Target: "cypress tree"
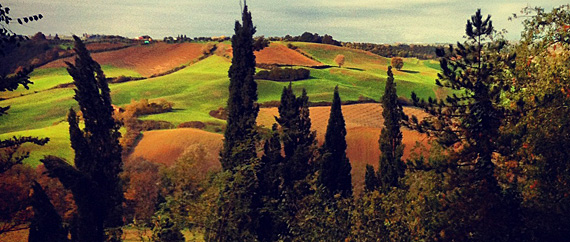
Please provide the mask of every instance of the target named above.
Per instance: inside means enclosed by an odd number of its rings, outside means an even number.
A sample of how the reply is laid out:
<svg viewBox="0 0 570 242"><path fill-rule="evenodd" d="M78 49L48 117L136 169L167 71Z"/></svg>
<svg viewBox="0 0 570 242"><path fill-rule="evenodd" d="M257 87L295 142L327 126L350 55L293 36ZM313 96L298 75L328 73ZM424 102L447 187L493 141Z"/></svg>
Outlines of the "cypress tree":
<svg viewBox="0 0 570 242"><path fill-rule="evenodd" d="M379 168L377 177L381 191L386 193L393 187L397 187L399 179L404 176L405 166L401 159L403 153L404 145L402 145L401 121L405 116L402 106L398 103L396 89L396 84L393 75L391 66L389 66L387 72L388 76L383 97L381 101L383 108L382 114L384 119L384 125L379 140L379 144L381 153L379 163Z"/></svg>
<svg viewBox="0 0 570 242"><path fill-rule="evenodd" d="M216 210L210 217L211 223L205 234L205 241L258 241L259 228L259 214L263 206L262 199L259 192L258 167L256 120L259 109L257 102L257 85L254 80L255 68L255 57L253 53L253 34L256 32L252 22L252 18L246 3L242 13L242 23L235 22L235 33L232 37L233 56L228 75L230 79L229 90L229 96L227 106L228 113L227 126L224 135L224 141L220 156L220 161L224 171L220 175L222 180L223 187L218 198Z"/></svg>
<svg viewBox="0 0 570 242"><path fill-rule="evenodd" d="M337 194L338 193L343 197L347 197L352 196L351 170L351 166L346 154L347 145L345 140L346 132L345 123L341 108L341 100L338 91L338 85L334 91L334 95L324 143L321 148L322 160L320 166L320 170L319 183L325 188L329 195Z"/></svg>
<svg viewBox="0 0 570 242"><path fill-rule="evenodd" d="M32 185L33 193L31 198L31 202L34 212L34 216L31 221L30 225L28 241L31 242L63 242L68 241L67 232L62 225L62 219L55 209L49 198L39 183L34 181Z"/></svg>
<svg viewBox="0 0 570 242"><path fill-rule="evenodd" d="M258 172L259 185L257 193L260 195L263 203L263 208L260 213L258 232L257 233L259 241L277 241L280 231L284 230L284 224L280 218L279 213L279 203L281 192L280 187L282 183L282 172L283 158L281 154L282 150L277 124L273 124L270 136L265 140L264 149L264 154L260 161Z"/></svg>
<svg viewBox="0 0 570 242"><path fill-rule="evenodd" d="M316 144L316 132L311 130L311 123L309 105L309 98L307 94L306 89L303 88L301 96L297 100L300 111L299 112L299 121L298 128L299 132L298 141L297 152L298 160L302 162L297 166L301 171L303 171L305 176L311 172L310 164L312 159Z"/></svg>
<svg viewBox="0 0 570 242"><path fill-rule="evenodd" d="M237 20L235 23L235 33L232 37L233 58L228 74L230 79L229 90L229 97L227 103L228 116L226 129L224 135L224 139L223 148L220 154L220 161L224 170L231 170L240 165L249 163L252 159L256 157L256 120L259 109L257 102L257 85L254 79L256 61L253 49L253 35L256 31L253 25L251 14L245 4L242 15L242 25Z"/></svg>
<svg viewBox="0 0 570 242"><path fill-rule="evenodd" d="M309 162L312 156L312 152L315 142L315 134L311 129L311 123L308 105L308 97L305 89L303 89L303 95L297 98L293 92L291 82L288 87L284 88L282 93L279 111L280 117L275 119L281 127L281 139L283 142L285 157L284 171L283 175L285 186L290 187L297 181L304 179L309 174Z"/></svg>
<svg viewBox="0 0 570 242"><path fill-rule="evenodd" d="M77 222L78 234L78 240L88 242L105 240L105 229L119 228L122 224L122 203L124 199L120 182L119 174L122 170L121 147L118 141L120 136L118 123L112 117L113 109L111 105L110 91L104 74L99 64L93 60L84 45L78 37L74 35L76 57L75 64L67 63L69 74L73 77L76 88L74 98L78 103L83 116L85 126L83 130L79 128L79 120L73 108L68 114L68 119L71 145L75 152L75 168L60 158L49 156L41 160L51 175L58 178L65 187L71 190L78 208ZM121 231L117 229L115 236L120 235Z"/></svg>
<svg viewBox="0 0 570 242"><path fill-rule="evenodd" d="M379 188L379 183L378 179L376 175L376 171L375 171L373 166L368 164L366 165L365 176L365 191L373 191Z"/></svg>

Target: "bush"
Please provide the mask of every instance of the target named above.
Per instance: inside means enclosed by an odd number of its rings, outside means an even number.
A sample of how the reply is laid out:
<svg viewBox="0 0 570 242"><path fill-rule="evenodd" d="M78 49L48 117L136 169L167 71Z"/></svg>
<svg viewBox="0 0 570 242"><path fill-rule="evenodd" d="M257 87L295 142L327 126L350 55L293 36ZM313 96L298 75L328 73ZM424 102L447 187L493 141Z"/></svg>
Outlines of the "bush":
<svg viewBox="0 0 570 242"><path fill-rule="evenodd" d="M228 115L227 112L224 107L221 107L216 110L211 110L209 113L209 115L215 118L221 119L223 120L227 120Z"/></svg>
<svg viewBox="0 0 570 242"><path fill-rule="evenodd" d="M187 122L179 123L178 128L193 128L202 129L206 127L206 124L202 123L204 122L196 121L191 121Z"/></svg>
<svg viewBox="0 0 570 242"><path fill-rule="evenodd" d="M203 46L201 50L202 50L202 54L208 56L206 55L210 55L217 49L217 45L212 43L207 43L207 44Z"/></svg>
<svg viewBox="0 0 570 242"><path fill-rule="evenodd" d="M256 79L261 79L286 82L307 79L310 77L310 70L302 68L298 69L288 68L283 69L281 68L273 68L269 71L265 70L260 71L253 77Z"/></svg>

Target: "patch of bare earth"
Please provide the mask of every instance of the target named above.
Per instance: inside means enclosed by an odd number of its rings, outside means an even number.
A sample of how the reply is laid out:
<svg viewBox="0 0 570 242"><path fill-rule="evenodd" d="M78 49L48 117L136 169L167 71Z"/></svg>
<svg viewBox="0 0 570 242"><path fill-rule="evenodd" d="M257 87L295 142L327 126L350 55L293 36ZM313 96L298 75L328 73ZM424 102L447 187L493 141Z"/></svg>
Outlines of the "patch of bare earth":
<svg viewBox="0 0 570 242"><path fill-rule="evenodd" d="M102 65L110 65L121 68L132 69L144 76L148 76L165 72L179 66L186 64L198 58L202 55L202 48L203 44L195 43L187 43L169 44L162 42L158 42L148 45L139 45L118 50L113 51L101 52L92 54L93 59ZM65 67L65 61L72 62L74 57L70 57L51 62L41 67L43 68L60 67Z"/></svg>

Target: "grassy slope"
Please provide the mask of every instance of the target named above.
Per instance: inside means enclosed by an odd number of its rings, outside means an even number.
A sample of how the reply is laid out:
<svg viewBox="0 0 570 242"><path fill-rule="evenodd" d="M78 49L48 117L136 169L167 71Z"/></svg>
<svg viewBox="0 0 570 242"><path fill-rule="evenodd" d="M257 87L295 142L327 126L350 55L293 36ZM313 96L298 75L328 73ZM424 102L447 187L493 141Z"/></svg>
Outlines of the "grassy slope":
<svg viewBox="0 0 570 242"><path fill-rule="evenodd" d="M164 120L177 124L188 121L198 121L223 123L224 121L209 116L209 111L226 105L228 81L227 71L231 63L225 58L213 55L182 70L165 76L143 80L111 85L113 102L117 105L124 105L138 99L165 99L175 103L174 112L147 116L142 119ZM298 94L302 88L306 88L312 102L331 101L334 86L339 85L342 100L356 100L361 96L378 100L382 94L389 60L366 52L339 47L307 43L294 43L302 51L310 55L315 59L325 64L334 65L333 59L338 54L345 54L347 62L344 68L311 69L311 78L293 83L294 88ZM67 131L66 125L58 124L64 121L68 108L77 106L72 97L74 91L70 88L46 90L60 83L72 82L62 67L58 69L45 69L37 71L31 79L36 82L31 91L39 91L28 95L0 101L0 106L12 105L8 115L0 117L0 133L4 133L3 137L15 135L46 134L54 137L50 144L54 147L64 147L69 144L65 139ZM409 72L395 71L399 94L409 97L410 91L415 91L421 97L434 96L434 80L437 72L435 63L431 61L420 61L416 59L405 59L404 70ZM259 103L280 99L282 89L287 83L258 80ZM107 76L125 75L138 76L136 72L104 65ZM71 157L71 153L61 150L63 157ZM34 160L44 153L32 153ZM36 160L28 162L36 165Z"/></svg>
<svg viewBox="0 0 570 242"><path fill-rule="evenodd" d="M23 95L31 94L37 92L44 91L48 89L52 88L60 84L70 83L74 80L70 77L66 69L67 68L43 68L39 69L35 69L31 76L31 80L34 84L30 85L28 90L22 87L12 92L5 92L0 94L0 97L5 98L11 98ZM127 69L114 67L115 66L105 65L101 67L107 77L117 77L122 75L126 76L137 77L141 77L141 75L135 71Z"/></svg>

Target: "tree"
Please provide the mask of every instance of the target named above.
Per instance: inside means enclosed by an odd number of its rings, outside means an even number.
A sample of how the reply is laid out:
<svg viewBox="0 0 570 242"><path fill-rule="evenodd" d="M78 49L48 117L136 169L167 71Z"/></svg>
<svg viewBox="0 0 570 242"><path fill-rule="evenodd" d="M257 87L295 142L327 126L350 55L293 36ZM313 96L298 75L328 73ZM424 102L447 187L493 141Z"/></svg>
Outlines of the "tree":
<svg viewBox="0 0 570 242"><path fill-rule="evenodd" d="M185 240L184 236L181 232L181 226L173 217L173 212L171 209L172 206L170 206L173 201L168 199L166 202L160 205L160 209L156 213L154 219L154 224L152 237L152 241L161 242L184 242Z"/></svg>
<svg viewBox="0 0 570 242"><path fill-rule="evenodd" d="M76 57L75 64L67 63L69 74L73 77L76 88L74 99L78 102L85 123L83 131L79 126L79 120L74 110L70 109L68 117L71 145L75 152L75 167L69 164L60 158L49 156L41 160L50 175L58 178L65 187L71 190L78 208L77 220L78 236L79 241L104 241L106 229L116 228L122 225L122 204L124 200L119 174L122 170L121 147L118 140L120 136L118 123L113 119L110 92L105 76L99 64L93 60L80 38L74 35ZM115 231L120 234L120 229Z"/></svg>
<svg viewBox="0 0 570 242"><path fill-rule="evenodd" d="M258 231L257 233L260 241L276 241L280 238L278 236L287 230L286 225L281 216L279 208L282 189L281 188L283 181L283 170L284 160L281 154L282 150L277 124L274 124L269 137L265 140L264 149L264 154L260 160L258 176L259 182L258 193L260 194L263 204L263 208L260 214Z"/></svg>
<svg viewBox="0 0 570 242"><path fill-rule="evenodd" d="M257 102L257 85L254 79L255 69L256 64L253 49L254 40L253 35L256 31L253 25L251 14L245 4L242 15L242 25L236 20L235 27L235 33L232 37L233 56L231 65L228 74L230 79L229 92L229 97L227 103L228 116L226 129L224 135L224 141L222 150L220 156L220 161L224 170L230 170L242 164L248 164L252 159L256 157L256 142L257 144L256 120L259 109Z"/></svg>
<svg viewBox="0 0 570 242"><path fill-rule="evenodd" d="M401 120L407 118L403 111L402 107L398 102L398 98L391 65L390 67L389 65L387 73L388 77L386 82L384 94L381 101L383 108L384 125L379 139L379 143L381 154L379 163L378 178L380 187L382 192L386 193L393 187L399 187L399 179L403 177L405 172L405 165L402 160L404 146L402 143L402 134L400 130L401 126Z"/></svg>
<svg viewBox="0 0 570 242"><path fill-rule="evenodd" d="M512 80L514 86L508 96L511 103L520 102L528 112L517 121L509 123L504 131L513 134L513 143L508 147L517 151L504 163L516 167L506 171L506 175L518 186L523 195L523 207L525 223L529 240L538 241L563 241L570 232L570 220L566 214L570 209L569 188L566 184L570 181L570 165L567 161L570 157L570 130L566 127L570 127L570 97L569 93L570 75L567 70L570 62L568 36L568 31L570 24L570 6L564 5L547 11L541 8L526 8L522 11L524 30L520 42L516 45L517 61L516 75Z"/></svg>
<svg viewBox="0 0 570 242"><path fill-rule="evenodd" d="M220 175L223 184L221 188L215 210L210 218L211 222L205 234L206 241L257 241L259 211L262 206L260 194L256 193L259 184L257 176L258 171L257 142L256 120L259 109L257 102L257 85L254 80L255 68L255 57L253 53L253 35L256 31L246 3L242 13L242 25L236 20L235 27L235 33L232 37L233 55L232 64L228 72L230 79L229 91L227 128L224 134L224 142L220 156L220 161L224 171Z"/></svg>
<svg viewBox="0 0 570 242"><path fill-rule="evenodd" d="M463 196L454 196L449 211L451 218L461 219L461 224L450 221L453 226L446 231L447 236L460 240L472 239L481 240L495 240L506 239L511 233L505 214L510 209L503 206L501 191L495 176L494 154L501 154L499 129L510 112L502 104L501 96L504 90L509 90L508 73L514 66L514 56L505 51L506 42L501 40L489 41L493 39L493 27L489 15L485 20L478 9L475 14L467 21L466 30L467 39L464 44L457 43L457 47L451 46L447 52L439 48L436 53L440 58L442 73L438 74L437 85L458 91L444 100L420 100L412 92L413 103L432 115L420 122L414 117L406 124L419 131L437 137L438 143L447 149L450 161L443 170L449 172L452 182L449 189Z"/></svg>
<svg viewBox="0 0 570 242"><path fill-rule="evenodd" d="M23 144L30 143L43 146L49 141L49 138L40 139L35 137L14 137L7 140L0 140L0 173L3 173L16 164L21 164L23 160L29 156L29 152L21 152L20 148ZM10 7L3 7L0 3L0 57L5 58L8 53L19 46L20 42L25 40L28 38L15 33L10 30L9 26L14 19L10 15ZM29 76L33 70L32 68L23 68L15 74L8 76L9 73L0 72L0 92L13 91L22 86L27 89L29 89L29 85L33 84L30 80ZM15 19L22 25L22 21L36 21L44 17L40 14L22 18ZM0 107L0 116L6 115L10 107Z"/></svg>
<svg viewBox="0 0 570 242"><path fill-rule="evenodd" d="M345 63L345 56L341 54L340 54L335 57L334 61L339 67L340 69Z"/></svg>
<svg viewBox="0 0 570 242"><path fill-rule="evenodd" d="M341 108L341 101L337 86L334 91L334 95L324 143L320 150L323 157L320 166L319 183L325 188L329 195L339 194L343 197L348 197L352 196L351 170L351 166L346 154L347 145L345 140L346 132L345 123Z"/></svg>
<svg viewBox="0 0 570 242"><path fill-rule="evenodd" d="M398 70L401 70L404 65L403 59L399 57L392 57L391 60L391 66L392 66Z"/></svg>
<svg viewBox="0 0 570 242"><path fill-rule="evenodd" d="M29 235L28 242L61 242L68 241L67 236L68 232L62 225L62 219L50 201L49 198L39 183L34 181L32 185L33 194L32 195L31 201L34 212L34 216L30 224Z"/></svg>
<svg viewBox="0 0 570 242"><path fill-rule="evenodd" d="M308 97L306 92L303 88L302 96L297 98L293 92L291 82L288 87L284 88L282 93L281 100L279 107L279 118L275 118L281 127L281 139L283 142L283 147L285 156L284 171L283 175L285 186L291 188L295 182L302 180L309 174L309 162L312 156L313 147L315 144L315 138L316 134L311 130L311 121L309 116L308 101Z"/></svg>
<svg viewBox="0 0 570 242"><path fill-rule="evenodd" d="M373 166L369 164L367 164L365 170L365 188L364 186L365 191L369 192L372 191L377 190L380 184L379 183L378 178L376 174L376 172Z"/></svg>

